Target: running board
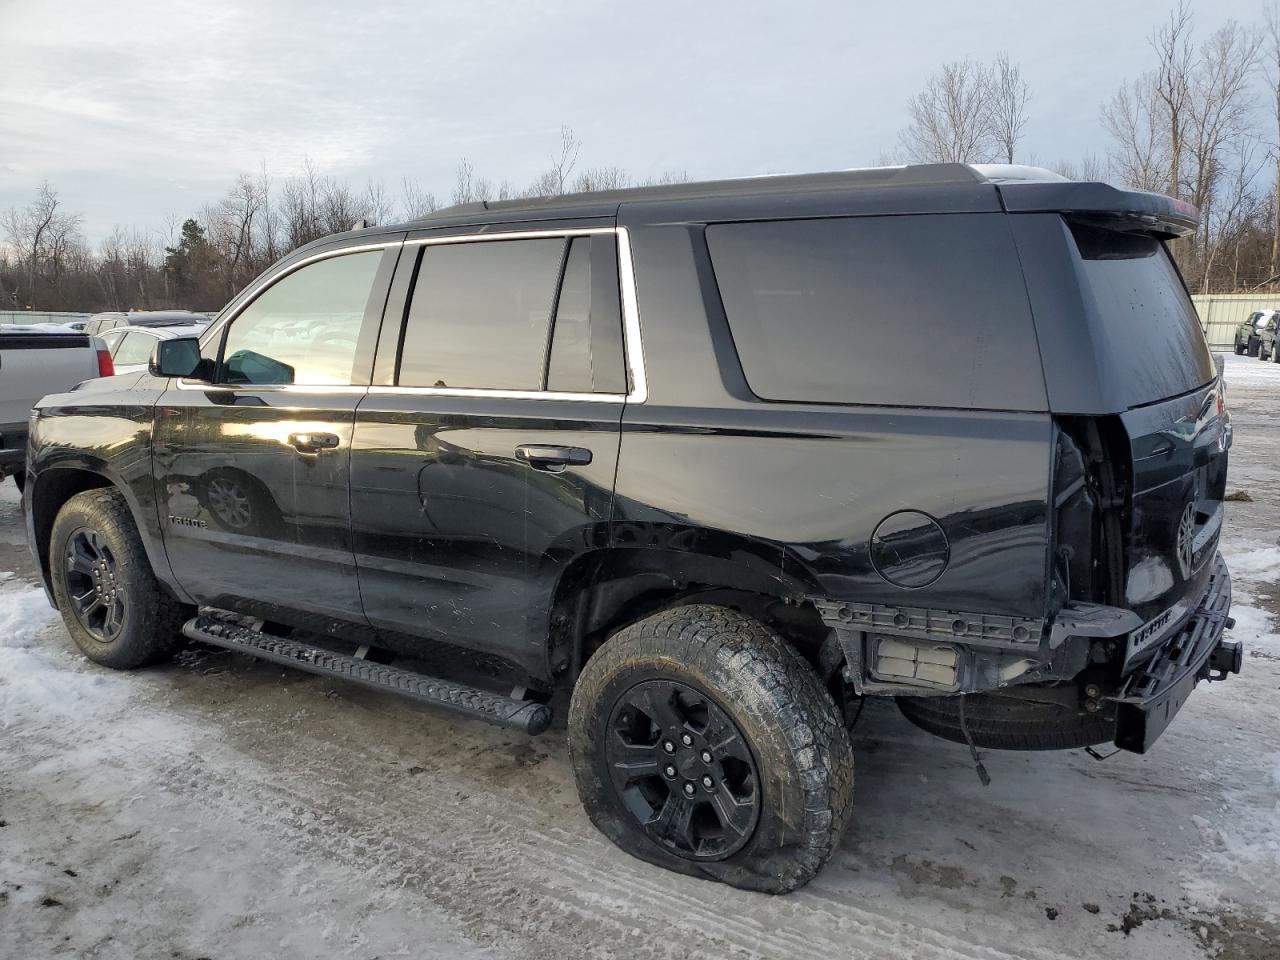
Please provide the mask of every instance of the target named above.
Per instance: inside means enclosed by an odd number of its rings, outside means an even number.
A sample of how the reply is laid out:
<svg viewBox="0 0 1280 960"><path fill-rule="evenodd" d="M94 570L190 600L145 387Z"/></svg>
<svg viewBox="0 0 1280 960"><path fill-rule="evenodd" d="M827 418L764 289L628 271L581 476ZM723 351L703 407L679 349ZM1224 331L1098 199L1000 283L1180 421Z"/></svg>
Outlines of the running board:
<svg viewBox="0 0 1280 960"><path fill-rule="evenodd" d="M455 713L534 735L543 733L550 725L553 710L547 705L496 694L474 687L376 663L271 635L214 616L200 615L187 622L181 632L188 638L323 676L327 676L399 695Z"/></svg>

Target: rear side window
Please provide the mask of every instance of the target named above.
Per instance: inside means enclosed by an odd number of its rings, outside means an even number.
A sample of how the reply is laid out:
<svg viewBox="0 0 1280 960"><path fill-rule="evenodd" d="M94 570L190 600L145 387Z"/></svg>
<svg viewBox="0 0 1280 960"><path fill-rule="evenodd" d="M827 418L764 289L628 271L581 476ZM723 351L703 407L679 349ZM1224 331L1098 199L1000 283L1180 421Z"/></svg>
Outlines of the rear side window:
<svg viewBox="0 0 1280 960"><path fill-rule="evenodd" d="M398 383L405 386L584 393L625 391L618 295L615 239L609 235L464 242L426 245L419 263L401 348Z"/></svg>
<svg viewBox="0 0 1280 960"><path fill-rule="evenodd" d="M157 338L143 333L135 332L128 332L118 346L113 359L117 365L129 365L148 363L157 342Z"/></svg>
<svg viewBox="0 0 1280 960"><path fill-rule="evenodd" d="M721 224L708 225L706 236L727 317L745 375L753 392L762 399L799 402L1044 411L1047 407L1038 350L1025 289L1013 241L1001 214L920 215Z"/></svg>
<svg viewBox="0 0 1280 960"><path fill-rule="evenodd" d="M1113 370L1125 404L1134 406L1185 393L1213 380L1217 372L1197 314L1174 263L1161 242L1153 237L1072 223L1071 230L1079 255L1082 284L1097 318L1094 331Z"/></svg>

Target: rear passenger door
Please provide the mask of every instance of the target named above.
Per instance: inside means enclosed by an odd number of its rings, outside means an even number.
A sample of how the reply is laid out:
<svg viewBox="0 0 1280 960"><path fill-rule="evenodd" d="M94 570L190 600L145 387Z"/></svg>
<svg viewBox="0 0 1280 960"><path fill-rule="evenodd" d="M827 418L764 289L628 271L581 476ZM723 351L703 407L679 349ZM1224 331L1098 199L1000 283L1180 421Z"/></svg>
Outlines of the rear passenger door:
<svg viewBox="0 0 1280 960"><path fill-rule="evenodd" d="M559 577L576 557L608 543L610 507L627 379L624 364L615 230L605 227L485 236L431 236L408 240L392 287L375 365L374 385L357 410L352 453L353 536L365 613L388 647L411 650L428 637L498 654L538 676L547 670L546 639L552 594Z"/></svg>

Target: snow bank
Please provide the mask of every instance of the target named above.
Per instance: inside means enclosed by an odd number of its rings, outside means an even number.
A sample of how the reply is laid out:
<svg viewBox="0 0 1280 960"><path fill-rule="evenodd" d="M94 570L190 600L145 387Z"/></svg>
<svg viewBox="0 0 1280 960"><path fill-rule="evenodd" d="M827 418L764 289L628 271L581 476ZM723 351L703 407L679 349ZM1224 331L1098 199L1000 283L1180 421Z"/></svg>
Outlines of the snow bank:
<svg viewBox="0 0 1280 960"><path fill-rule="evenodd" d="M59 618L49 605L42 590L23 584L0 581L0 729L20 726L46 715L82 713L88 706L114 700L126 694L121 680L90 666L73 663L71 654L59 644L40 639L41 633Z"/></svg>
<svg viewBox="0 0 1280 960"><path fill-rule="evenodd" d="M1273 386L1280 389L1280 364L1272 362L1263 362L1255 358L1242 357L1232 354L1225 357L1224 375L1228 390L1228 404L1231 399L1231 390L1233 386Z"/></svg>

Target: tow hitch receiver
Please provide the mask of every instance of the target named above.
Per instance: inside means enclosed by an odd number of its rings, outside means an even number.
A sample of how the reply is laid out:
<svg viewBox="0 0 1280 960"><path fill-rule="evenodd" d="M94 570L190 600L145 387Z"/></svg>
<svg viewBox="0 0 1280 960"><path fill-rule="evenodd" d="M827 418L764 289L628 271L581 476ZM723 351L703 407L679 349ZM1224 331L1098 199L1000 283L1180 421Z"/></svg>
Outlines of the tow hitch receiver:
<svg viewBox="0 0 1280 960"><path fill-rule="evenodd" d="M1211 654L1207 664L1209 672L1206 678L1210 681L1218 681L1225 680L1228 673L1240 674L1243 663L1243 647L1240 642L1221 640Z"/></svg>

